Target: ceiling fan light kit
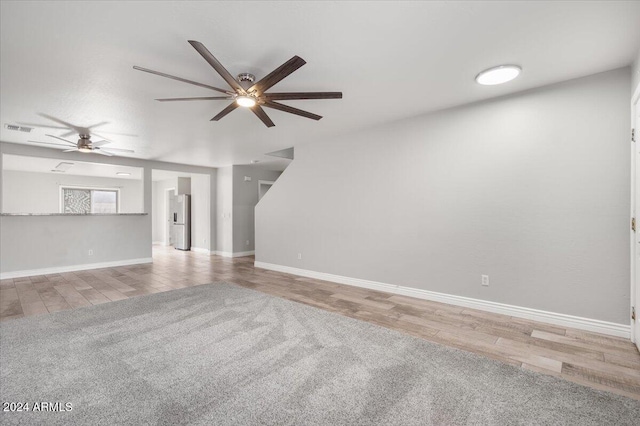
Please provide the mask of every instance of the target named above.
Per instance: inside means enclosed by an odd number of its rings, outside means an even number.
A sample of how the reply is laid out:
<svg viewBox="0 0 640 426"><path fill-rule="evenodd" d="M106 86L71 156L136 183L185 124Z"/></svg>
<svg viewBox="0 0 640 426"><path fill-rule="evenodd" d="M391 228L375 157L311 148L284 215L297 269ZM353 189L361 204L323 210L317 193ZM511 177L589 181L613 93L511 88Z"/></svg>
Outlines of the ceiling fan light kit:
<svg viewBox="0 0 640 426"><path fill-rule="evenodd" d="M246 107L251 107L255 106L257 102L255 98L251 96L247 96L243 95L244 96L239 96L236 98L236 102L239 106Z"/></svg>
<svg viewBox="0 0 640 426"><path fill-rule="evenodd" d="M276 102L276 100L334 99L342 99L342 92L302 92L280 93L265 93L269 89L295 71L307 63L302 58L295 56L257 82L255 76L249 73L241 73L235 79L203 44L197 41L190 40L189 42L194 48L214 69L225 81L232 90L227 90L160 72L137 66L132 67L137 70L194 85L225 94L228 96L179 98L172 98L156 99L161 102L182 101L215 100L229 100L233 102L210 120L218 121L238 107L244 107L249 109L268 127L276 126L266 113L262 107L270 108L316 120L320 120L322 116Z"/></svg>

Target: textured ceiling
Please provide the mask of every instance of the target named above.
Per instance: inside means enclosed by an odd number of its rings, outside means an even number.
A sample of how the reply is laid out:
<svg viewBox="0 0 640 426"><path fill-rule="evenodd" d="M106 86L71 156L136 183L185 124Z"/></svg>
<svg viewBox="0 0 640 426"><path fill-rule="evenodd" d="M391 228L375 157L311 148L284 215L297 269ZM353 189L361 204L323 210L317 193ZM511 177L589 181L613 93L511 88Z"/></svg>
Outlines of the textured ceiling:
<svg viewBox="0 0 640 426"><path fill-rule="evenodd" d="M1 2L0 112L2 124L21 122L48 123L39 113L49 114L81 126L107 121L100 129L137 136L112 136L114 147L134 149L133 157L207 166L246 164L256 158L268 164L266 153L308 142L320 143L324 137L361 128L629 65L640 48L640 2L246 2ZM215 96L215 92L133 70L134 64L220 87L226 84L187 42L190 38L203 42L231 73L250 72L260 78L296 54L307 60L307 64L274 87L278 91L344 91L343 100L282 102L325 116L318 122L273 110L266 110L277 126L268 130L250 111L238 109L219 122L208 121L228 104L224 101L158 103L156 97ZM478 86L473 79L480 70L503 63L520 64L524 71L520 78L502 86ZM55 130L36 129L29 135L1 128L0 140L24 144L29 139L44 141L46 132L63 133Z"/></svg>

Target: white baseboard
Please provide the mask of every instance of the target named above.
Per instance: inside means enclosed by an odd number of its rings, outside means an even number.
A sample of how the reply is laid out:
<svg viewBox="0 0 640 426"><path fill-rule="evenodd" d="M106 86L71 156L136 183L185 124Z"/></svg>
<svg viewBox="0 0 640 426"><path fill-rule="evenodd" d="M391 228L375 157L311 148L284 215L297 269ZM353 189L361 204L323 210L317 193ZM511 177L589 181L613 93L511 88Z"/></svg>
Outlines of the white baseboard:
<svg viewBox="0 0 640 426"><path fill-rule="evenodd" d="M190 250L197 253L210 254L212 254L212 252L208 249L205 248L191 247Z"/></svg>
<svg viewBox="0 0 640 426"><path fill-rule="evenodd" d="M562 326L630 339L631 335L630 325L619 324L598 320L529 308L441 293L408 287L342 276L256 261L255 267L353 286L366 288L401 295L439 302L475 309Z"/></svg>
<svg viewBox="0 0 640 426"><path fill-rule="evenodd" d="M136 259L131 259L115 261L87 264L74 265L59 267L54 267L38 269L6 272L0 272L0 279L7 279L42 275L78 271L83 270L98 269L110 267L124 266L137 264L150 263L154 262L152 258L140 258Z"/></svg>
<svg viewBox="0 0 640 426"><path fill-rule="evenodd" d="M151 245L160 245L164 246L166 245L164 241L155 241L151 243L153 244Z"/></svg>
<svg viewBox="0 0 640 426"><path fill-rule="evenodd" d="M250 256L255 254L255 251L235 252L234 252L213 251L212 254L218 255L224 257L228 257L232 258L239 257Z"/></svg>

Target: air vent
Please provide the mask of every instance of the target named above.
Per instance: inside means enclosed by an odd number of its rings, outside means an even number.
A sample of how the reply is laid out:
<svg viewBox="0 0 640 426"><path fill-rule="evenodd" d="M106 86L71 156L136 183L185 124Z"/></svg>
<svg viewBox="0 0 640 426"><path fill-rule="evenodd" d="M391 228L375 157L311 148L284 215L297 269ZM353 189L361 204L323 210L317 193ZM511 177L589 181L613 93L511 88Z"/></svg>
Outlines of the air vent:
<svg viewBox="0 0 640 426"><path fill-rule="evenodd" d="M27 133L29 133L34 129L29 127L9 124L5 124L5 128L6 128L9 130L19 131Z"/></svg>

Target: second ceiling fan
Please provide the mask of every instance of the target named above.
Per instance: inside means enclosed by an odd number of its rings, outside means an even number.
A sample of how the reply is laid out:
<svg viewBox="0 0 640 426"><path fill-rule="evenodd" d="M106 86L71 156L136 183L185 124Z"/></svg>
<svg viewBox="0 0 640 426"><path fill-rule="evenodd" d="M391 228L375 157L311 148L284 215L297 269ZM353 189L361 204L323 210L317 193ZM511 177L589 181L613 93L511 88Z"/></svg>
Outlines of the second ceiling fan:
<svg viewBox="0 0 640 426"><path fill-rule="evenodd" d="M222 100L229 100L234 101L210 120L216 122L240 106L248 108L268 127L276 126L262 107L266 107L312 119L319 120L322 116L276 102L278 100L336 99L342 99L342 92L300 92L278 93L266 93L267 90L295 71L306 63L302 58L296 55L256 83L253 74L243 73L234 78L203 44L197 41L190 40L189 42L196 50L215 70L227 83L233 90L226 90L156 71L137 66L133 66L134 69L202 87L225 94L225 96L207 97L173 98L156 99L161 102L174 101Z"/></svg>

